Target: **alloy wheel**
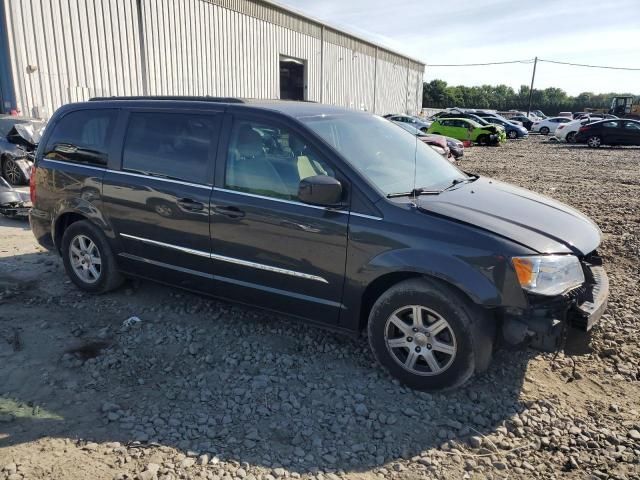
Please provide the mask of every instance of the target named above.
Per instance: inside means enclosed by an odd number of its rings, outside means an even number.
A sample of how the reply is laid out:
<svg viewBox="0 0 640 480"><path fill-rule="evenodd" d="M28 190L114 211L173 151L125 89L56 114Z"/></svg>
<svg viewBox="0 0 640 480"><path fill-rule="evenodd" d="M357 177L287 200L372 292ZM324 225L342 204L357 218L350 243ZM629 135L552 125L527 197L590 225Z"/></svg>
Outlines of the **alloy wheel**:
<svg viewBox="0 0 640 480"><path fill-rule="evenodd" d="M69 249L69 259L74 272L82 281L91 284L96 283L100 278L102 271L102 259L97 245L88 237L84 235L77 235L71 241Z"/></svg>
<svg viewBox="0 0 640 480"><path fill-rule="evenodd" d="M440 374L449 368L455 359L457 348L456 339L453 329L446 319L436 312L423 306L417 305L408 305L397 310L388 318L385 328L385 339L388 351L398 364L411 373L423 376L432 376Z"/></svg>
<svg viewBox="0 0 640 480"><path fill-rule="evenodd" d="M17 185L21 183L22 178L22 174L18 165L16 162L10 159L6 159L4 163L3 170L4 176L11 185Z"/></svg>
<svg viewBox="0 0 640 480"><path fill-rule="evenodd" d="M600 138L596 136L592 136L591 138L590 136L587 142L589 147L596 148L600 147L601 145L601 140Z"/></svg>
<svg viewBox="0 0 640 480"><path fill-rule="evenodd" d="M517 132L512 130L512 131L509 132L508 135L510 139L516 139L517 137Z"/></svg>

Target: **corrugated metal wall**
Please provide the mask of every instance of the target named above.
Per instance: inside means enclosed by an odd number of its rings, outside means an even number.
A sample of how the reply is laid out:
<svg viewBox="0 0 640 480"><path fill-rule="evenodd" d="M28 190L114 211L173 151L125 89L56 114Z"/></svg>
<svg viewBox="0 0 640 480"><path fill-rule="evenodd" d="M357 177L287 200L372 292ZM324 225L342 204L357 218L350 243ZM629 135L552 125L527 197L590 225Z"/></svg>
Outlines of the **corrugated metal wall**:
<svg viewBox="0 0 640 480"><path fill-rule="evenodd" d="M96 96L125 95L203 95L257 98L279 98L279 61L281 55L304 60L306 67L306 99L378 113L418 112L421 107L423 65L279 7L257 0L1 0L5 7L8 44L17 108L26 114L48 118L59 105Z"/></svg>

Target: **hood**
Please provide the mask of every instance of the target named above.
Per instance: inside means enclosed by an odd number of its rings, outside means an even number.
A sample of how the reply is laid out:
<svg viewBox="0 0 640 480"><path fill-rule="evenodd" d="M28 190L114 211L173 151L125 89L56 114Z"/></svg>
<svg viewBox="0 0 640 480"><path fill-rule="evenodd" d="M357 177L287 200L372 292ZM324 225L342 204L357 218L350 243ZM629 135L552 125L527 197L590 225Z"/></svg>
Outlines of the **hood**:
<svg viewBox="0 0 640 480"><path fill-rule="evenodd" d="M482 177L472 183L467 183L436 196L423 196L418 198L418 207L425 212L437 214L487 230L514 241L540 253L573 253L579 255L585 255L595 250L601 242L601 233L596 224L577 210L543 195L488 178Z"/></svg>
<svg viewBox="0 0 640 480"><path fill-rule="evenodd" d="M27 122L23 123L16 123L12 128L7 135L7 139L12 143L24 146L31 150L37 146L40 140L44 127L41 122Z"/></svg>

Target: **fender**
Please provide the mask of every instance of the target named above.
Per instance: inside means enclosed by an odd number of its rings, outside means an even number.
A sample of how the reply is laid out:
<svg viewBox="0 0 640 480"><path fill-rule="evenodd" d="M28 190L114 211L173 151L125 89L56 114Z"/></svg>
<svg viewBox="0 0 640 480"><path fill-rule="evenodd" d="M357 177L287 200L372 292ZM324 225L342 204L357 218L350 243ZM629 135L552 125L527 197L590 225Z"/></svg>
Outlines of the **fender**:
<svg viewBox="0 0 640 480"><path fill-rule="evenodd" d="M100 192L93 187L87 186L82 187L82 195L78 197L71 197L60 199L56 204L53 211L51 230L56 247L60 248L59 241L62 235L59 231L61 227L61 219L68 214L74 214L79 215L91 221L99 227L110 241L115 241L115 236L111 225L102 212L101 206L102 200Z"/></svg>

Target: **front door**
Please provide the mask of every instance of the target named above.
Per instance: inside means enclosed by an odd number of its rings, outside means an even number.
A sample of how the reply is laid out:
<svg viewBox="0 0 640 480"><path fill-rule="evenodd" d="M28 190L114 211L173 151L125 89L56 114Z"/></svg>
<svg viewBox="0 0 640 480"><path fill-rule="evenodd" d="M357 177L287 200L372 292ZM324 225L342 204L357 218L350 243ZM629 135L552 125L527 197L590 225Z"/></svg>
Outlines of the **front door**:
<svg viewBox="0 0 640 480"><path fill-rule="evenodd" d="M622 144L627 145L640 145L640 122L632 121L622 121L621 138Z"/></svg>
<svg viewBox="0 0 640 480"><path fill-rule="evenodd" d="M321 156L298 128L281 124L271 118L235 115L230 130L228 146L217 164L215 186L211 201L212 214L211 247L217 295L312 319L322 323L336 324L341 310L349 218L347 197L343 208L333 209L307 205L297 200L299 180L316 175L330 175L343 180L325 157Z"/></svg>
<svg viewBox="0 0 640 480"><path fill-rule="evenodd" d="M103 197L108 218L121 245L121 251L118 260L124 270L193 289L208 291L213 283L202 280L211 278L209 223L210 219L209 202L212 186L214 160L222 117L221 112L189 112L136 110L129 113L122 152L121 168L107 171L103 181Z"/></svg>

